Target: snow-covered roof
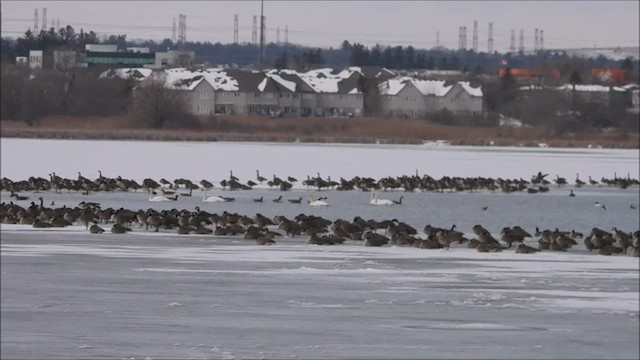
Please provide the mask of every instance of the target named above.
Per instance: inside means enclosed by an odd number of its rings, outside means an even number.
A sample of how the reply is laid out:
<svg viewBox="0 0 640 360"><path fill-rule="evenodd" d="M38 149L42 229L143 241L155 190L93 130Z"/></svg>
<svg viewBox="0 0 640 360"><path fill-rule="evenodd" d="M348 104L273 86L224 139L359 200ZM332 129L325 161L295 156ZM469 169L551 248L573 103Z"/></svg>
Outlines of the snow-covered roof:
<svg viewBox="0 0 640 360"><path fill-rule="evenodd" d="M332 68L313 69L305 73L298 73L297 75L317 93L339 93L339 86L340 82L350 79L355 72L360 72L360 68L356 67L352 67L341 71L335 74ZM356 85L347 91L350 94L359 94L359 92Z"/></svg>
<svg viewBox="0 0 640 360"><path fill-rule="evenodd" d="M443 96L447 94L453 85L446 86L445 81L435 80L421 80L406 76L387 80L380 85L380 93L383 95L396 95L409 83L416 87L420 91L422 95L429 96L429 95L436 96Z"/></svg>
<svg viewBox="0 0 640 360"><path fill-rule="evenodd" d="M460 81L458 82L468 94L472 96L481 97L483 96L481 87L479 86L475 88L470 85L470 82L464 81Z"/></svg>
<svg viewBox="0 0 640 360"><path fill-rule="evenodd" d="M117 77L124 79L132 78L138 80L142 80L146 78L152 74L153 70L146 68L117 68L115 69L110 69L105 71L99 75L99 79L109 79Z"/></svg>
<svg viewBox="0 0 640 360"><path fill-rule="evenodd" d="M609 86L595 85L591 84L591 85L576 84L575 86L575 90L579 92L609 92L610 90ZM556 88L559 90L573 90L573 85L571 84L566 84Z"/></svg>
<svg viewBox="0 0 640 360"><path fill-rule="evenodd" d="M188 90L192 90L203 80L209 83L215 90L226 91L238 91L238 84L237 80L228 75L227 72L221 69L212 68L193 71L182 68L176 68L174 69L168 69L163 73L166 74L166 82L170 87Z"/></svg>
<svg viewBox="0 0 640 360"><path fill-rule="evenodd" d="M276 74L267 74L267 76L275 81L279 84L285 87L289 90L293 92L297 91L296 90L296 83L294 82L283 79L282 77ZM261 89L262 92L265 89Z"/></svg>

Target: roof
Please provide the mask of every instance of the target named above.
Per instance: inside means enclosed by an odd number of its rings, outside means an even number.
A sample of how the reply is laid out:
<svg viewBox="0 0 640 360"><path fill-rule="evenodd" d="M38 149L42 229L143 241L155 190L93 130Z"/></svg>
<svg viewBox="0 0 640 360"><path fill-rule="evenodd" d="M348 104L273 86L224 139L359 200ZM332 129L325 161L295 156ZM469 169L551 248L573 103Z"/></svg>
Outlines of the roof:
<svg viewBox="0 0 640 360"><path fill-rule="evenodd" d="M576 84L575 87L575 91L582 92L609 92L611 87L607 86L589 84L587 85L580 84ZM573 91L573 84L566 84L556 88L559 90L569 90Z"/></svg>
<svg viewBox="0 0 640 360"><path fill-rule="evenodd" d="M422 95L429 96L427 95L444 96L451 88L451 86L445 86L445 81L431 80L421 80L406 76L387 80L379 85L381 95L396 95L405 88L406 84L412 84Z"/></svg>
<svg viewBox="0 0 640 360"><path fill-rule="evenodd" d="M442 80L421 80L406 76L387 80L379 85L381 95L397 95L408 84L412 84L423 96L445 96L453 87L455 83L448 83ZM483 95L481 87L473 88L468 81L459 81L458 83L469 95L481 97Z"/></svg>
<svg viewBox="0 0 640 360"><path fill-rule="evenodd" d="M111 79L117 77L123 79L127 79L131 78L137 80L143 80L152 74L152 69L144 68L118 68L116 69L110 69L105 71L99 75L99 79Z"/></svg>

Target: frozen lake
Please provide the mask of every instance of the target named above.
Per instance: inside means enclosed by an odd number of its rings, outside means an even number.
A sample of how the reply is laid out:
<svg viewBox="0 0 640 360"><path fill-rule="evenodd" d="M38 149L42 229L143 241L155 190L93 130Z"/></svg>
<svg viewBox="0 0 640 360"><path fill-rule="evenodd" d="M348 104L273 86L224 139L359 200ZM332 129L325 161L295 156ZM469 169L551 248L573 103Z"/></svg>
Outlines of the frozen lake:
<svg viewBox="0 0 640 360"><path fill-rule="evenodd" d="M449 251L391 247L366 248L353 241L334 247L309 246L303 238L285 239L270 247L258 246L247 240L188 235L92 236L76 228L44 234L29 230L2 231L2 358L198 358L594 358L638 358L638 259L624 256L606 257L575 250L565 253L516 254L512 252L481 254L466 248L455 248Z"/></svg>
<svg viewBox="0 0 640 360"><path fill-rule="evenodd" d="M639 259L626 256L601 256L587 251L582 243L565 253L514 254L513 249L498 253L481 253L458 246L449 251L394 247L366 248L354 240L331 248L307 245L308 236L279 240L275 246L262 247L242 238L175 234L175 230L152 233L138 228L126 235L90 235L82 226L40 231L29 226L1 224L0 231L2 282L1 313L1 358L11 358L343 358L639 358ZM111 177L167 179L184 178L215 181L228 178L230 170L245 183L256 175L305 178L319 173L325 178L377 177L424 174L434 176L479 176L528 179L538 171L566 177L572 185L577 172L582 179L621 176L638 177L638 150L488 148L417 146L142 142L1 139L1 176L18 180L55 173L60 176L98 178L98 170ZM502 227L520 225L533 234L535 227L588 232L594 227L637 231L640 222L638 186L625 189L587 186L579 189L552 185L548 194L486 192L464 193L381 192L381 197L395 199L404 195L402 206L378 207L368 205L368 192L309 191L301 187L286 193L261 187L250 191L211 191L236 198L235 203L201 203L201 191L172 203L150 203L144 193L25 193L30 199L16 202L25 207L42 195L46 205L75 206L82 201L99 201L103 207L138 209L192 209L266 216L312 214L331 219L399 219L421 230L426 225L451 227L469 234L473 225L480 223L496 235ZM328 197L329 207L321 208L290 204L285 200L312 195ZM284 204L275 204L270 200L283 194ZM7 192L0 192L2 202L12 201ZM606 211L594 206L595 201L606 204ZM262 195L264 203L252 202ZM577 196L567 197L571 188ZM538 238L528 240L534 247Z"/></svg>

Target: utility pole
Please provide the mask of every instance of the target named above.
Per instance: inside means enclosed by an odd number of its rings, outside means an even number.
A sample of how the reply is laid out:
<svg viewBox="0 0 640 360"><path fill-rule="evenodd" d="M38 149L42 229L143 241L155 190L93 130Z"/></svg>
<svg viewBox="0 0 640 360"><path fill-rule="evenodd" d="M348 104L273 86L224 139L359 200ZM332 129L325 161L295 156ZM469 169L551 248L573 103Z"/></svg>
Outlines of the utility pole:
<svg viewBox="0 0 640 360"><path fill-rule="evenodd" d="M47 31L47 8L43 8L42 13L42 30Z"/></svg>
<svg viewBox="0 0 640 360"><path fill-rule="evenodd" d="M257 43L257 17L255 14L253 17L252 37L252 44L256 45Z"/></svg>
<svg viewBox="0 0 640 360"><path fill-rule="evenodd" d="M541 28L540 31L539 46L539 50L542 51L544 50L544 32Z"/></svg>
<svg viewBox="0 0 640 360"><path fill-rule="evenodd" d="M278 25L276 33L276 44L280 45L280 28Z"/></svg>
<svg viewBox="0 0 640 360"><path fill-rule="evenodd" d="M537 52L539 49L539 32L538 28L535 28L534 33L534 52Z"/></svg>
<svg viewBox="0 0 640 360"><path fill-rule="evenodd" d="M510 48L509 48L511 53L515 53L515 30L513 29L511 29L510 44Z"/></svg>
<svg viewBox="0 0 640 360"><path fill-rule="evenodd" d="M488 53L491 54L493 53L494 49L493 27L493 22L489 22L489 26L488 45Z"/></svg>
<svg viewBox="0 0 640 360"><path fill-rule="evenodd" d="M285 45L288 45L289 44L288 35L288 26L285 26L284 41Z"/></svg>
<svg viewBox="0 0 640 360"><path fill-rule="evenodd" d="M439 30L438 32L437 30L436 35L436 48L439 48L440 46Z"/></svg>

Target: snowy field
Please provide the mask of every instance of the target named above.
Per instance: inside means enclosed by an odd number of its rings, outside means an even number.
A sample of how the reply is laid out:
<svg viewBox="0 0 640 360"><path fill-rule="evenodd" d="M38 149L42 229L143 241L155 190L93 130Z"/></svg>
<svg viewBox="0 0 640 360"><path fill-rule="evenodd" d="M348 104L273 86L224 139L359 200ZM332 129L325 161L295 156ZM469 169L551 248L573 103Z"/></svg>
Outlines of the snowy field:
<svg viewBox="0 0 640 360"><path fill-rule="evenodd" d="M448 251L395 247L368 248L353 240L333 247L307 246L308 237L278 239L276 246L256 246L252 240L206 235L175 235L175 231L147 232L139 228L126 235L91 235L81 226L39 230L29 226L1 224L0 228L1 248L1 358L136 358L207 358L627 358L639 358L639 261L630 256L601 256L587 251L581 243L565 253L515 254L512 248L501 253L479 253L462 245ZM1 176L17 180L56 172L58 176L98 178L98 170L108 177L185 179L218 181L229 177L230 170L245 183L256 175L304 178L318 174L337 180L357 175L376 177L424 174L434 176L483 176L527 179L539 171L568 178L570 185L578 172L581 179L620 176L638 177L638 150L349 145L28 140L1 139ZM31 199L16 202L25 207L40 197L59 206L75 206L81 201L97 201L104 207L139 209L202 209L211 212L294 216L301 213L351 220L355 215L378 220L397 218L421 230L426 224L469 232L474 224L482 224L496 235L505 226L520 225L533 234L535 227L588 232L594 227L632 232L639 228L639 196L638 186L625 189L602 187L552 187L544 194L382 192L383 198L405 197L402 206L378 207L368 205L369 194L360 192L310 191L301 186L287 193L262 187L249 191L210 191L237 198L232 204L201 203L201 191L172 203L150 203L145 193L25 193ZM295 198L311 194L327 196L330 207L271 203L274 197ZM606 211L592 205L596 200L607 205ZM13 200L3 191L0 198L4 203ZM261 196L266 200L262 205L251 200ZM577 196L567 197L570 188ZM527 242L536 246L537 237Z"/></svg>

